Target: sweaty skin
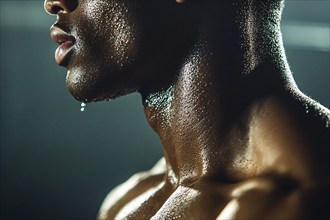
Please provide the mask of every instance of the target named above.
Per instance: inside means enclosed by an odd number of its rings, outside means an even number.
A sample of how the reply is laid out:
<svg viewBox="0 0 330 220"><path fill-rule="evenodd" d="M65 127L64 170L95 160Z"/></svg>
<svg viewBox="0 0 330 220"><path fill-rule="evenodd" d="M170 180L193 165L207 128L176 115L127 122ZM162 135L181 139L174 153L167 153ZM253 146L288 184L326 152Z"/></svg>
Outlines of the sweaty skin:
<svg viewBox="0 0 330 220"><path fill-rule="evenodd" d="M45 0L46 11L57 16L57 20L51 29L52 39L61 45L56 57L57 62L68 69L66 82L69 90L77 100L87 102L111 99L135 91L141 94L146 117L150 125L158 134L163 146L164 156L151 170L136 174L127 181L110 192L99 211L98 219L316 219L329 219L329 176L330 110L306 96L300 91L294 81L285 56L280 29L280 21L284 2L280 0L232 0L228 1L166 0L158 1L108 0Z"/></svg>

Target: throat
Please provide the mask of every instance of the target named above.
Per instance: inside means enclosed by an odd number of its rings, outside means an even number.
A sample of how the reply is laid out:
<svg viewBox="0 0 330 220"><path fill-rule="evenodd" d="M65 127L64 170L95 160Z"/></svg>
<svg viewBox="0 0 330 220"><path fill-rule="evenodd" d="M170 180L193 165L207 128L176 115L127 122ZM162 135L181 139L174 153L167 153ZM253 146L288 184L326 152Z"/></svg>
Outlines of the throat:
<svg viewBox="0 0 330 220"><path fill-rule="evenodd" d="M242 70L237 71L233 63L225 64L205 46L199 45L191 52L170 84L161 88L157 91L143 94L145 114L150 125L159 136L163 146L164 156L166 160L169 180L174 183L192 183L204 178L220 178L225 181L237 181L253 176L257 168L254 163L253 152L254 148L251 144L250 123L254 114L252 113L255 103L267 96L276 94L289 84L286 75L286 70L276 67L269 61L262 63L247 75Z"/></svg>
<svg viewBox="0 0 330 220"><path fill-rule="evenodd" d="M167 162L168 178L172 183L191 183L207 177L218 178L216 175L227 173L225 169L230 168L228 164L232 164L231 160L238 159L231 157L238 148L242 148L241 153L246 154L247 139L248 129L245 122L239 121L235 123L227 118L236 118L229 115L234 113L228 106L224 107L224 103L227 99L223 97L218 82L219 80L211 67L211 62L209 56L206 56L205 51L197 50L197 52L192 54L183 65L174 83L167 88L155 93L150 94L144 98L145 111L148 121L153 129L158 133L163 146L164 156ZM243 161L251 161L246 155L242 155L239 160ZM247 162L243 165L248 166ZM239 169L237 164L235 168Z"/></svg>

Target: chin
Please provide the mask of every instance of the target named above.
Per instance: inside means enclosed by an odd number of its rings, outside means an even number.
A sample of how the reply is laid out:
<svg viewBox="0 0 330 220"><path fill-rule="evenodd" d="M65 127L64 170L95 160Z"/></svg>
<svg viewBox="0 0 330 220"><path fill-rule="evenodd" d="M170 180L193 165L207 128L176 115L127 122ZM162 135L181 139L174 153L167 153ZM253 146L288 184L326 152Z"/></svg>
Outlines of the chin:
<svg viewBox="0 0 330 220"><path fill-rule="evenodd" d="M69 91L75 99L81 102L89 102L94 101L96 95L96 91L95 91L97 87L91 78L92 77L86 77L86 74L83 74L83 70L82 72L81 69L77 68L73 68L69 70L68 70L66 78L66 84Z"/></svg>
<svg viewBox="0 0 330 220"><path fill-rule="evenodd" d="M101 100L100 97L97 96L95 91L92 90L92 87L84 85L80 85L74 84L69 81L67 81L67 87L69 91L72 95L77 101L86 103L99 101Z"/></svg>
<svg viewBox="0 0 330 220"><path fill-rule="evenodd" d="M66 81L67 88L74 98L80 102L84 102L85 103L101 101L113 99L136 91L136 89L131 89L127 86L120 86L114 82L117 80L113 79L111 80L105 77L100 77L103 75L93 74L83 74L83 72L76 69L74 70L69 70L67 74Z"/></svg>

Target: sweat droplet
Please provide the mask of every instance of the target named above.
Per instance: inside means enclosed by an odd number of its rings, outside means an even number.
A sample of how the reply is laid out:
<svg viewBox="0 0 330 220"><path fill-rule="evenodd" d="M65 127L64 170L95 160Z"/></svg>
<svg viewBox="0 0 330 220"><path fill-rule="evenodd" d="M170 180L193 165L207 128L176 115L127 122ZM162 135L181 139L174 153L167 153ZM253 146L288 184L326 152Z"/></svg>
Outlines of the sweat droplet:
<svg viewBox="0 0 330 220"><path fill-rule="evenodd" d="M80 111L82 111L82 113L85 109L86 104L83 102L81 103L81 107Z"/></svg>

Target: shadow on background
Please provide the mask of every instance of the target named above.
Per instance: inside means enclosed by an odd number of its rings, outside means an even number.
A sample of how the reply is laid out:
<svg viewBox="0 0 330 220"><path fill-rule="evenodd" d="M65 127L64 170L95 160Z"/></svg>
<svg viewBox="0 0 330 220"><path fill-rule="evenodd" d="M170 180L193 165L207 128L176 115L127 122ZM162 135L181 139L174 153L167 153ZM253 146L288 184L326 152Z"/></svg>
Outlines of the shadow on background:
<svg viewBox="0 0 330 220"><path fill-rule="evenodd" d="M55 44L51 42L48 29L55 19L43 12L43 1L1 1L1 136L1 219L94 219L104 197L113 187L122 182L137 171L148 169L162 156L160 144L157 136L148 126L143 113L141 100L138 94L134 94L120 98L114 101L88 104L84 113L80 111L80 104L71 97L64 84L66 70L55 65L54 56ZM329 1L288 1L283 20L283 31L287 54L294 76L300 89L329 108L329 46L326 41L329 41ZM324 36L316 46L313 42L316 29L320 31L316 36ZM304 31L304 38L297 43L301 36L297 30Z"/></svg>

